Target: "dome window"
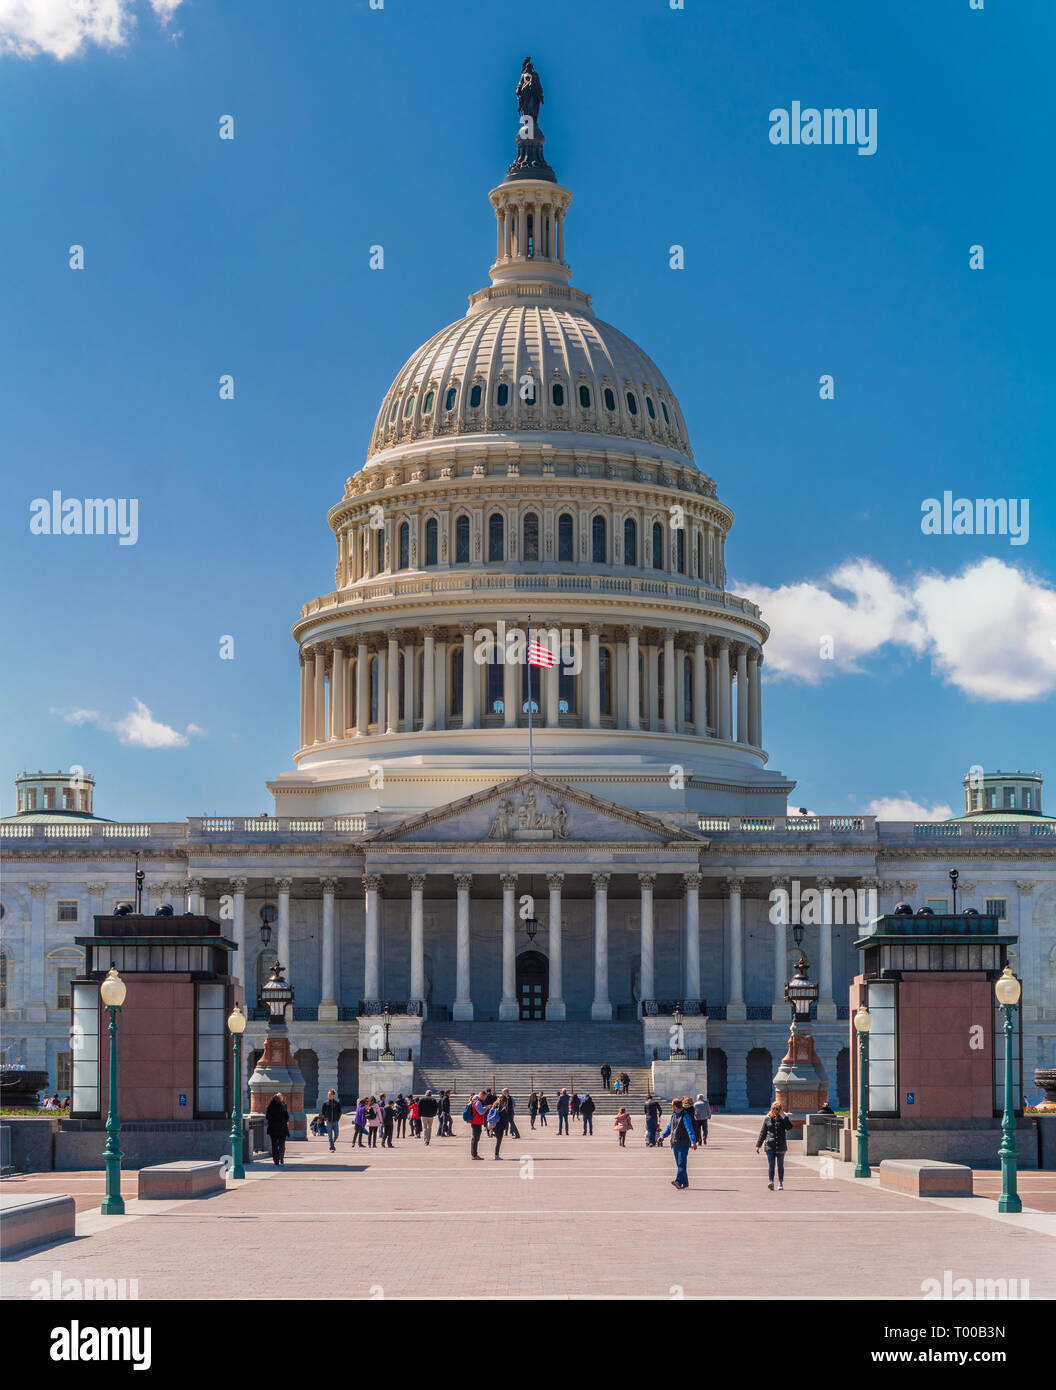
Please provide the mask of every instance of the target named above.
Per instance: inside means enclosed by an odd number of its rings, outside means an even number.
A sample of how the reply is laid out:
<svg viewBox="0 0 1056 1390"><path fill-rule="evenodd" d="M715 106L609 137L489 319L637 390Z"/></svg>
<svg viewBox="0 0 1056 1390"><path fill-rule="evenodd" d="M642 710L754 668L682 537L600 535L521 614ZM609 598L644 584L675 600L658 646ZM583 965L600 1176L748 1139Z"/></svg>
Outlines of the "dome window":
<svg viewBox="0 0 1056 1390"><path fill-rule="evenodd" d="M435 392L431 390L426 395L423 406L423 414L427 415L432 412L435 398Z"/></svg>
<svg viewBox="0 0 1056 1390"><path fill-rule="evenodd" d="M431 518L426 522L425 537L425 555L424 562L426 566L433 566L437 565L438 541L438 523L436 518Z"/></svg>
<svg viewBox="0 0 1056 1390"><path fill-rule="evenodd" d="M490 516L488 525L489 545L489 561L501 562L505 559L504 550L504 516L497 511Z"/></svg>
<svg viewBox="0 0 1056 1390"><path fill-rule="evenodd" d="M506 383L502 383L497 387L496 398L496 405L499 407L507 407L509 400L509 388Z"/></svg>
<svg viewBox="0 0 1056 1390"><path fill-rule="evenodd" d="M564 407L564 389L561 384L555 383L552 387L552 402L555 407Z"/></svg>
<svg viewBox="0 0 1056 1390"><path fill-rule="evenodd" d="M664 549L663 544L664 536L663 525L659 522L654 522L652 530L652 568L657 569L664 569Z"/></svg>
<svg viewBox="0 0 1056 1390"><path fill-rule="evenodd" d="M574 561L574 531L572 514L566 512L560 515L558 526L558 561Z"/></svg>
<svg viewBox="0 0 1056 1390"><path fill-rule="evenodd" d="M523 561L539 562L539 519L537 513L530 512L525 515L523 523Z"/></svg>
<svg viewBox="0 0 1056 1390"><path fill-rule="evenodd" d="M656 420L656 414L654 404L652 398L647 394L645 398L648 415L651 420Z"/></svg>
<svg viewBox="0 0 1056 1390"><path fill-rule="evenodd" d="M455 564L461 564L470 563L470 521L467 515L463 514L458 516L456 523Z"/></svg>
<svg viewBox="0 0 1056 1390"><path fill-rule="evenodd" d="M457 388L453 387L448 389L445 398L445 404L444 409L448 412L454 409L457 397Z"/></svg>
<svg viewBox="0 0 1056 1390"><path fill-rule="evenodd" d="M482 387L478 382L472 386L470 397L470 408L479 408L482 398Z"/></svg>
<svg viewBox="0 0 1056 1390"><path fill-rule="evenodd" d="M675 532L675 568L679 574L685 574L685 531L684 527L678 527Z"/></svg>
<svg viewBox="0 0 1056 1390"><path fill-rule="evenodd" d="M404 418L406 419L410 417L414 408L416 397L413 392L408 398L404 410Z"/></svg>
<svg viewBox="0 0 1056 1390"><path fill-rule="evenodd" d="M637 529L636 522L631 518L626 518L624 524L624 538L623 545L625 566L637 567Z"/></svg>
<svg viewBox="0 0 1056 1390"><path fill-rule="evenodd" d="M631 392L626 392L626 400L628 409L631 416L638 416L638 405L636 396Z"/></svg>
<svg viewBox="0 0 1056 1390"><path fill-rule="evenodd" d="M590 409L591 405L591 394L589 388L585 385L580 385L579 390L579 400L580 404L583 409Z"/></svg>
<svg viewBox="0 0 1056 1390"><path fill-rule="evenodd" d="M606 387L604 391L604 400L605 408L609 411L616 411L616 401L614 393L611 388Z"/></svg>
<svg viewBox="0 0 1056 1390"><path fill-rule="evenodd" d="M670 419L668 409L665 402L661 401L661 408L666 426L670 426Z"/></svg>
<svg viewBox="0 0 1056 1390"><path fill-rule="evenodd" d="M390 414L390 424L395 422L399 409L399 402L397 401L393 403L393 405Z"/></svg>
<svg viewBox="0 0 1056 1390"><path fill-rule="evenodd" d="M405 521L400 525L398 534L399 568L404 569L409 568L409 524Z"/></svg>
<svg viewBox="0 0 1056 1390"><path fill-rule="evenodd" d="M592 552L593 562L603 564L607 562L607 545L606 522L604 516L596 515L592 522Z"/></svg>

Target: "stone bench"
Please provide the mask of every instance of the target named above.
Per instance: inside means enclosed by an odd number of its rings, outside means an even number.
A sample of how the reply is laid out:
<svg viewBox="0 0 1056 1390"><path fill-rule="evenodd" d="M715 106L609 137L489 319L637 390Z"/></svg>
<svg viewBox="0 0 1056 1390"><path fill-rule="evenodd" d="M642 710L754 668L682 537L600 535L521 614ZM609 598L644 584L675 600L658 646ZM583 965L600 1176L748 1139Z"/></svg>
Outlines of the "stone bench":
<svg viewBox="0 0 1056 1390"><path fill-rule="evenodd" d="M142 1200L155 1200L195 1198L226 1190L226 1184L220 1161L197 1160L185 1160L141 1168L138 1173L138 1197Z"/></svg>
<svg viewBox="0 0 1056 1390"><path fill-rule="evenodd" d="M878 1169L881 1186L920 1197L969 1197L974 1195L972 1170L964 1165L927 1159L921 1160L887 1160L881 1162Z"/></svg>
<svg viewBox="0 0 1056 1390"><path fill-rule="evenodd" d="M7 1257L34 1246L73 1238L75 1234L76 1206L74 1197L62 1194L50 1195L28 1193L0 1192L0 1255Z"/></svg>

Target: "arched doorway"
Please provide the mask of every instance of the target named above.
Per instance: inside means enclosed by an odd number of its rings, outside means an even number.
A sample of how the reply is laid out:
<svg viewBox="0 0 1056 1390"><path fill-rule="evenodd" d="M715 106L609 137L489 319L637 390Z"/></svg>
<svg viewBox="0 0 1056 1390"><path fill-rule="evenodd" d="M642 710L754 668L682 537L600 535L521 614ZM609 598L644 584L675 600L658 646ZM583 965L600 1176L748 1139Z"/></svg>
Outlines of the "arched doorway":
<svg viewBox="0 0 1056 1390"><path fill-rule="evenodd" d="M302 1049L296 1052L295 1060L304 1080L304 1106L307 1111L315 1110L318 1103L318 1058L314 1050Z"/></svg>
<svg viewBox="0 0 1056 1390"><path fill-rule="evenodd" d="M748 1053L746 1073L747 1093L747 1101L749 1109L767 1110L770 1105L773 1091L773 1076L775 1070L770 1052L763 1048L754 1048Z"/></svg>
<svg viewBox="0 0 1056 1390"><path fill-rule="evenodd" d="M516 988L519 1007L519 1016L522 1021L537 1021L545 1019L545 1012L548 995L548 959L542 953L533 950L524 952L516 958Z"/></svg>
<svg viewBox="0 0 1056 1390"><path fill-rule="evenodd" d="M358 1079L358 1051L354 1049L345 1049L340 1052L338 1059L338 1097L343 1107L354 1109L358 1095L357 1091Z"/></svg>
<svg viewBox="0 0 1056 1390"><path fill-rule="evenodd" d="M725 1107L727 1088L727 1058L724 1050L717 1048L708 1048L706 1054L708 1099L713 1108Z"/></svg>

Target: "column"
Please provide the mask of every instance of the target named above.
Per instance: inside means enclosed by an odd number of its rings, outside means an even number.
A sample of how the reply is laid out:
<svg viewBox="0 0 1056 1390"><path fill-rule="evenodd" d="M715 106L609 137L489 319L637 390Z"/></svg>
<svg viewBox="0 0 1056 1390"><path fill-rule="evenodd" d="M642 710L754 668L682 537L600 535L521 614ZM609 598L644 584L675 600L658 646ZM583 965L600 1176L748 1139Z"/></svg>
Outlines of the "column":
<svg viewBox="0 0 1056 1390"><path fill-rule="evenodd" d="M239 986L236 993L241 995L242 1002L246 1002L246 962L245 939L245 894L248 883L247 878L233 878L230 883L233 896L232 936L237 948L230 960L229 971L237 979Z"/></svg>
<svg viewBox="0 0 1056 1390"><path fill-rule="evenodd" d="M761 678L762 656L760 652L754 650L750 654L749 669L749 743L754 747L762 747L761 728Z"/></svg>
<svg viewBox="0 0 1056 1390"><path fill-rule="evenodd" d="M718 653L718 737L727 741L731 739L731 686L729 652L729 642L725 639L720 639Z"/></svg>
<svg viewBox="0 0 1056 1390"><path fill-rule="evenodd" d="M369 648L366 640L359 640L357 647L356 678L356 736L366 736L368 732L370 713L370 689Z"/></svg>
<svg viewBox="0 0 1056 1390"><path fill-rule="evenodd" d="M387 707L385 723L387 733L398 733L400 720L399 707L399 646L397 634L390 630L387 641Z"/></svg>
<svg viewBox="0 0 1056 1390"><path fill-rule="evenodd" d="M290 923L289 919L291 878L280 878L276 880L277 894L277 959L286 972L286 978L289 983L293 984L293 974L290 956Z"/></svg>
<svg viewBox="0 0 1056 1390"><path fill-rule="evenodd" d="M739 645L737 651L737 742L744 743L749 742L748 721L748 711L749 705L747 671L747 655L745 646Z"/></svg>
<svg viewBox="0 0 1056 1390"><path fill-rule="evenodd" d="M326 741L326 655L323 645L314 647L314 694L313 741L317 743Z"/></svg>
<svg viewBox="0 0 1056 1390"><path fill-rule="evenodd" d="M516 207L517 227L516 251L519 258L525 258L527 253L526 207L523 202Z"/></svg>
<svg viewBox="0 0 1056 1390"><path fill-rule="evenodd" d="M376 1001L380 999L380 958L379 897L382 886L382 875L365 874L362 880L364 889L365 923L364 994L364 1001Z"/></svg>
<svg viewBox="0 0 1056 1390"><path fill-rule="evenodd" d="M657 731L659 727L659 700L658 649L651 641L644 646L644 667L646 675L648 726L651 731Z"/></svg>
<svg viewBox="0 0 1056 1390"><path fill-rule="evenodd" d="M387 714L388 663L384 646L379 641L373 652L377 665L377 713L376 726L379 733L385 731Z"/></svg>
<svg viewBox="0 0 1056 1390"><path fill-rule="evenodd" d="M331 696L331 739L344 739L346 724L346 707L345 686L346 664L344 647L335 642L332 659Z"/></svg>
<svg viewBox="0 0 1056 1390"><path fill-rule="evenodd" d="M607 909L607 891L611 875L607 873L594 873L592 877L594 892L594 996L591 1008L591 1018L595 1021L612 1021L612 1005L609 996L608 968Z"/></svg>
<svg viewBox="0 0 1056 1390"><path fill-rule="evenodd" d="M788 981L787 913L779 912L775 914L778 920L773 923L774 931L773 943L774 949L774 979L772 1020L776 1021L786 1017L787 1003L784 997L784 988ZM784 890L786 894L790 891L790 883L787 877L776 877L771 880L771 891ZM772 895L770 901L774 901Z"/></svg>
<svg viewBox="0 0 1056 1390"><path fill-rule="evenodd" d="M643 1010L645 1002L655 1000L654 953L653 890L655 885L656 875L652 873L640 873L638 877L640 882L640 991Z"/></svg>
<svg viewBox="0 0 1056 1390"><path fill-rule="evenodd" d="M422 691L423 708L422 713L422 732L432 731L436 727L435 700L435 629L430 627L424 630L423 674Z"/></svg>
<svg viewBox="0 0 1056 1390"><path fill-rule="evenodd" d="M503 875L501 880L503 893L502 930L502 996L499 1009L499 1019L505 1021L519 1019L519 1004L516 994L516 897L517 875Z"/></svg>
<svg viewBox="0 0 1056 1390"><path fill-rule="evenodd" d="M321 998L317 1015L318 1021L337 1022L338 1010L335 993L336 963L335 959L334 898L337 882L335 878L327 877L320 880L322 891L322 951L321 974Z"/></svg>
<svg viewBox="0 0 1056 1390"><path fill-rule="evenodd" d="M683 874L683 880L685 887L685 929L686 933L685 948L685 992L687 1000L699 1000L701 991L700 974L699 890L702 876L698 873Z"/></svg>
<svg viewBox="0 0 1056 1390"><path fill-rule="evenodd" d="M309 731L309 715L313 698L310 681L310 664L303 650L299 655L301 675L300 704L300 741L302 748L312 741Z"/></svg>
<svg viewBox="0 0 1056 1390"><path fill-rule="evenodd" d="M587 723L590 728L600 728L600 667L599 644L600 629L597 624L589 624L588 629L588 645L587 668L589 676L587 699Z"/></svg>
<svg viewBox="0 0 1056 1390"><path fill-rule="evenodd" d="M675 664L674 632L670 629L664 631L664 648L663 652L664 670L664 732L672 732L676 731L678 692L676 683Z"/></svg>
<svg viewBox="0 0 1056 1390"><path fill-rule="evenodd" d="M463 707L462 728L478 728L477 695L477 671L474 655L473 635L476 627L468 623L462 625L463 645L463 663L462 678L463 682L462 703Z"/></svg>
<svg viewBox="0 0 1056 1390"><path fill-rule="evenodd" d="M415 708L417 683L415 679L417 660L417 645L413 640L405 642L403 651L404 659L404 695L402 713L404 731L409 733L414 731L416 712Z"/></svg>
<svg viewBox="0 0 1056 1390"><path fill-rule="evenodd" d="M1014 949L1018 952L1018 969L1014 968L1014 972L1020 980L1025 982L1029 992L1033 981L1040 982L1039 963L1035 958L1036 954L1033 903L1034 882L1029 879L1015 882L1018 895L1018 940ZM1039 989L1036 999L1025 999L1021 1011L1021 1022L1029 1017L1038 1018ZM1030 1067L1029 1051L1024 1060L1025 1066ZM1044 1065L1039 1055L1038 1064Z"/></svg>
<svg viewBox="0 0 1056 1390"><path fill-rule="evenodd" d="M742 897L743 879L739 877L727 878L730 949L730 984L727 1005L727 1020L743 1020L747 1017L744 995Z"/></svg>
<svg viewBox="0 0 1056 1390"><path fill-rule="evenodd" d="M707 715L707 661L705 640L703 636L697 636L694 641L693 670L693 709L691 715L697 736L702 737L706 734L708 722Z"/></svg>
<svg viewBox="0 0 1056 1390"><path fill-rule="evenodd" d="M822 896L822 908L819 926L819 959L818 972L819 996L817 1010L818 1021L830 1021L836 1019L836 1009L832 989L832 891L834 879L830 877L819 877L816 882Z"/></svg>
<svg viewBox="0 0 1056 1390"><path fill-rule="evenodd" d="M187 901L187 911L194 915L204 915L204 887L203 880L199 878L193 878L188 880L187 890L188 894Z"/></svg>
<svg viewBox="0 0 1056 1390"><path fill-rule="evenodd" d="M627 726L631 731L640 729L639 647L639 628L629 626L627 649L628 713Z"/></svg>
<svg viewBox="0 0 1056 1390"><path fill-rule="evenodd" d="M546 875L549 889L549 980L546 1016L548 1020L565 1020L566 1011L563 993L562 940L562 888L565 874L554 873Z"/></svg>
<svg viewBox="0 0 1056 1390"><path fill-rule="evenodd" d="M509 728L516 727L518 710L520 704L519 693L520 689L521 667L515 663L505 660L503 669L504 727Z"/></svg>
<svg viewBox="0 0 1056 1390"><path fill-rule="evenodd" d="M474 1015L470 988L470 900L471 874L454 875L457 893L456 924L456 997L452 1010L454 1021L471 1021Z"/></svg>
<svg viewBox="0 0 1056 1390"><path fill-rule="evenodd" d="M411 961L410 978L410 999L421 1001L423 1019L425 1015L424 933L424 891L426 884L426 875L410 875L411 894L410 911Z"/></svg>
<svg viewBox="0 0 1056 1390"><path fill-rule="evenodd" d="M28 972L29 982L27 1008L30 1020L43 1022L46 1018L47 1006L45 994L46 915L45 907L48 884L42 881L30 883L31 905L31 924L30 937L27 943L29 958L24 964Z"/></svg>
<svg viewBox="0 0 1056 1390"><path fill-rule="evenodd" d="M497 245L496 256L497 261L502 259L504 252L504 225L505 215L504 210L501 205L496 210Z"/></svg>
<svg viewBox="0 0 1056 1390"><path fill-rule="evenodd" d="M707 704L707 721L713 736L717 736L719 725L718 686L718 658L713 653L715 644L708 642L706 661L708 681Z"/></svg>

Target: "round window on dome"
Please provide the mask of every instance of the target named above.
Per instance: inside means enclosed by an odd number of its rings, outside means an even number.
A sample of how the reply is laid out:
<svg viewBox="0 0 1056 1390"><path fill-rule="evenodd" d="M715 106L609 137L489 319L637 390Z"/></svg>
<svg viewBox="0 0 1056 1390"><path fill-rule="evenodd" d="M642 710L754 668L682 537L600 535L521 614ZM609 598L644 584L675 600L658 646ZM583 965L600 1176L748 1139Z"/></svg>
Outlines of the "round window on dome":
<svg viewBox="0 0 1056 1390"><path fill-rule="evenodd" d="M505 383L501 383L498 387L496 393L496 404L500 407L504 407L508 405L509 397L509 386Z"/></svg>
<svg viewBox="0 0 1056 1390"><path fill-rule="evenodd" d="M585 385L580 385L579 390L579 401L582 408L589 409L591 405L591 394L589 388Z"/></svg>
<svg viewBox="0 0 1056 1390"><path fill-rule="evenodd" d="M435 399L435 391L429 390L426 395L423 406L423 413L427 415L432 412Z"/></svg>
<svg viewBox="0 0 1056 1390"><path fill-rule="evenodd" d="M616 401L614 393L611 388L605 388L603 397L604 399L605 408L610 411L616 411Z"/></svg>
<svg viewBox="0 0 1056 1390"><path fill-rule="evenodd" d="M626 400L629 413L633 416L637 416L638 412L638 405L636 396L631 392L626 392Z"/></svg>
<svg viewBox="0 0 1056 1390"><path fill-rule="evenodd" d="M564 390L562 385L555 383L552 387L552 402L555 407L563 407L564 403Z"/></svg>
<svg viewBox="0 0 1056 1390"><path fill-rule="evenodd" d="M457 397L457 390L454 386L448 389L445 398L445 411L450 411L454 409Z"/></svg>
<svg viewBox="0 0 1056 1390"><path fill-rule="evenodd" d="M479 408L482 397L482 388L479 383L473 385L470 395L470 404L471 408Z"/></svg>
<svg viewBox="0 0 1056 1390"><path fill-rule="evenodd" d="M651 420L655 420L656 416L655 408L652 398L648 394L645 398L648 415Z"/></svg>

